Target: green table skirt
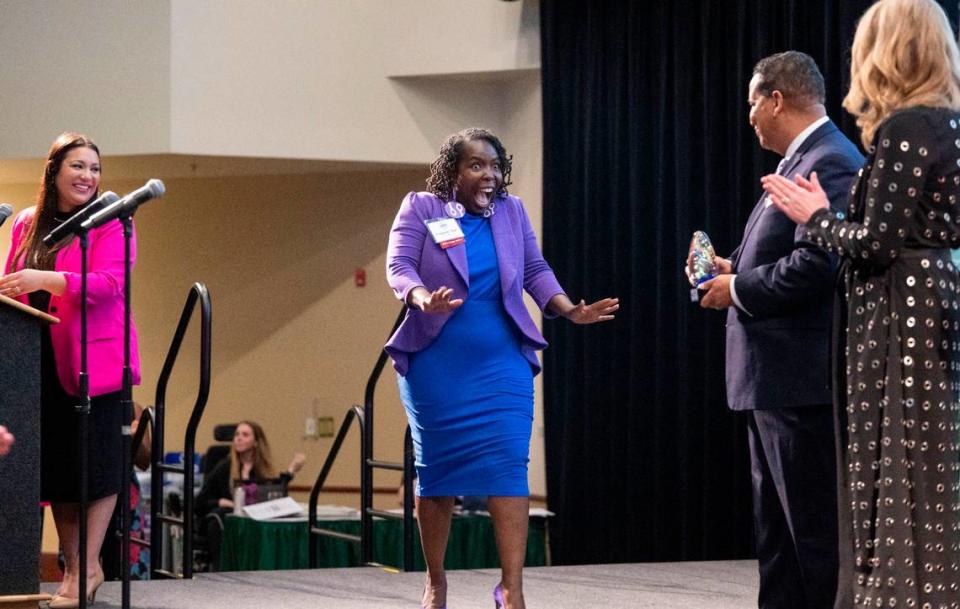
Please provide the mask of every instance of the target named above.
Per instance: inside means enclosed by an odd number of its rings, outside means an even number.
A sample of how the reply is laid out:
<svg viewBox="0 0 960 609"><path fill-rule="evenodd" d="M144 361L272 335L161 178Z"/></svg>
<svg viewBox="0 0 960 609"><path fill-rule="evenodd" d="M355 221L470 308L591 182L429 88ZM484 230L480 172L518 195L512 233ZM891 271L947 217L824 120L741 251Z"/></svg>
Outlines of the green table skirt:
<svg viewBox="0 0 960 609"><path fill-rule="evenodd" d="M229 571L303 569L308 567L308 528L306 522L266 522L227 515L220 558L220 570ZM492 521L488 516L473 516L454 517L444 564L447 569L499 568ZM374 561L386 565L402 567L403 521L374 519ZM317 536L314 541L317 545L320 567L352 567L361 565L359 544L333 538ZM547 535L546 518L531 518L527 543L526 566L547 566ZM319 527L352 534L359 534L361 522L354 520L320 521ZM414 557L416 570L426 570L419 539L419 532L415 532Z"/></svg>

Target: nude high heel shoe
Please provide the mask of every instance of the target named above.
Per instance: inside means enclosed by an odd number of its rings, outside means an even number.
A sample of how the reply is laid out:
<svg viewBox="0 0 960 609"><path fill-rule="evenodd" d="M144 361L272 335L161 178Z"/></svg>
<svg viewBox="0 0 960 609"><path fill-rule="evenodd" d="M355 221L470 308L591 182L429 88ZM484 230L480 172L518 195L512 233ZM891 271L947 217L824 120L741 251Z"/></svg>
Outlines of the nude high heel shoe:
<svg viewBox="0 0 960 609"><path fill-rule="evenodd" d="M48 607L51 609L75 609L79 608L79 599L57 594L49 601ZM96 593L98 589L104 582L104 573L101 571L87 579L87 595L88 605L95 602Z"/></svg>
<svg viewBox="0 0 960 609"><path fill-rule="evenodd" d="M96 593L99 588L104 582L105 577L103 571L99 570L93 577L87 579L87 593L88 603L91 604L95 602Z"/></svg>
<svg viewBox="0 0 960 609"><path fill-rule="evenodd" d="M51 609L77 609L79 606L79 599L65 596L57 594L49 601L48 606Z"/></svg>

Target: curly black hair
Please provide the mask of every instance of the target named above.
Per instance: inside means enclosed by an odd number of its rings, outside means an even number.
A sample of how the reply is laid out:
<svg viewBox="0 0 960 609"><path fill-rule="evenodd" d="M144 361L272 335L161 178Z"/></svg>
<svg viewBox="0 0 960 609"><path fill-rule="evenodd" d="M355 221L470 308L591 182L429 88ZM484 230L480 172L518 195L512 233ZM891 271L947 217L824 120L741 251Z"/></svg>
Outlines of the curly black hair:
<svg viewBox="0 0 960 609"><path fill-rule="evenodd" d="M496 195L508 195L507 187L512 184L510 177L512 166L512 155L508 155L502 143L493 133L486 129L475 127L470 127L453 134L446 139L441 148L438 156L431 165L430 175L426 181L427 190L441 199L448 199L452 196L458 175L458 166L464 143L471 141L482 140L489 142L495 149L500 161L503 180L497 191Z"/></svg>

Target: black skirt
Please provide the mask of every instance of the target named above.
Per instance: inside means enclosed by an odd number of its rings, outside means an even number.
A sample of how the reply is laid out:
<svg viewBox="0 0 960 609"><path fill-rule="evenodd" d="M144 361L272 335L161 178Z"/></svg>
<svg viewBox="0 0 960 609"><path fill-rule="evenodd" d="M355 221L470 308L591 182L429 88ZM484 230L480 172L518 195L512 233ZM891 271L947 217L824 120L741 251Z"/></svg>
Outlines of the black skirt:
<svg viewBox="0 0 960 609"><path fill-rule="evenodd" d="M49 327L43 327L41 346L41 500L56 503L79 503L81 484L79 423L81 418L76 409L80 398L68 394L62 387L57 373ZM88 425L88 500L92 501L119 493L121 487L122 427L121 391L92 397ZM33 293L30 304L45 312L49 303L49 293Z"/></svg>

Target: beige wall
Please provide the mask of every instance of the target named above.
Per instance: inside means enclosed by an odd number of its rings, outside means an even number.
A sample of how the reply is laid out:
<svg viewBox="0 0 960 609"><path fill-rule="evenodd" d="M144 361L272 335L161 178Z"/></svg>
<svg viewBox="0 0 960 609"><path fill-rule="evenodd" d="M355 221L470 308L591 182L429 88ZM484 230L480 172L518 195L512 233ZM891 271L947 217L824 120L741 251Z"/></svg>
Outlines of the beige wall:
<svg viewBox="0 0 960 609"><path fill-rule="evenodd" d="M284 0L267 6L260 0L171 0L171 148L173 152L204 154L237 154L238 145L246 155L398 162L430 162L437 144L431 129L423 129L420 100L403 95L407 89L391 77L477 72L491 73L539 67L538 3L534 2L468 2L464 0ZM452 99L438 112L431 112L430 123L454 121L458 126L480 100L472 99L472 91L451 91Z"/></svg>
<svg viewBox="0 0 960 609"><path fill-rule="evenodd" d="M168 1L130 2L126 0L6 0L0 4L0 38L4 47L0 66L0 158L43 156L55 134L67 129L95 134L115 154L163 152L169 150L170 7Z"/></svg>
<svg viewBox="0 0 960 609"><path fill-rule="evenodd" d="M429 162L435 150L435 126L460 125L484 99L456 90L441 110L421 105L422 97L409 94L408 78L467 73L485 75L539 68L538 3L452 0L244 0L153 0L144 3L121 0L10 0L0 3L0 33L5 52L0 67L0 134L0 158L34 157L44 153L43 144L59 131L70 129L96 134L100 145L116 154L166 153L391 162Z"/></svg>
<svg viewBox="0 0 960 609"><path fill-rule="evenodd" d="M386 235L403 194L422 188L429 163L446 134L469 124L494 128L515 158L513 193L523 197L535 227L540 227L542 156L536 1L469 3L458 0L280 1L268 12L261 1L80 2L82 8L65 13L66 1L40 3L12 1L0 5L0 33L10 35L11 22L21 28L18 62L0 63L2 124L13 136L0 141L0 179L0 201L11 201L19 209L32 203L43 154L54 134L64 128L88 131L104 151L104 187L123 194L152 176L165 179L168 195L138 212L139 257L134 280L134 302L145 378L134 397L141 403L154 403L155 383L190 284L201 280L210 287L214 309L213 386L197 445L202 448L210 441L213 424L251 418L264 423L279 466L295 451L307 452L308 464L298 483L312 483L330 446L330 439L304 440L304 420L316 401L318 414L340 421L350 404L361 403L367 375L400 307L384 282ZM94 34L120 42L104 51L94 48L91 72L98 87L40 55L49 28L84 27L104 11L114 15ZM192 328L167 395L169 450L182 435L196 392L197 334ZM390 367L378 387L377 457L399 460L405 420ZM105 99L100 76L116 78L112 65L153 65L168 78L144 70L111 87L134 93L142 78L149 82L146 107L130 93ZM532 493L545 494L540 384L538 379L530 475ZM353 433L329 482L334 485L357 486L358 448ZM6 83L67 82L85 93L82 104L49 93L39 104L29 88ZM141 50L127 38L144 31L159 38ZM396 485L398 473L379 473L377 486ZM356 268L366 269L367 288L352 285ZM9 248L9 225L0 229L0 252ZM456 33L469 27L478 34L466 43ZM53 55L69 56L67 44L59 41ZM370 160L405 165L376 167Z"/></svg>

